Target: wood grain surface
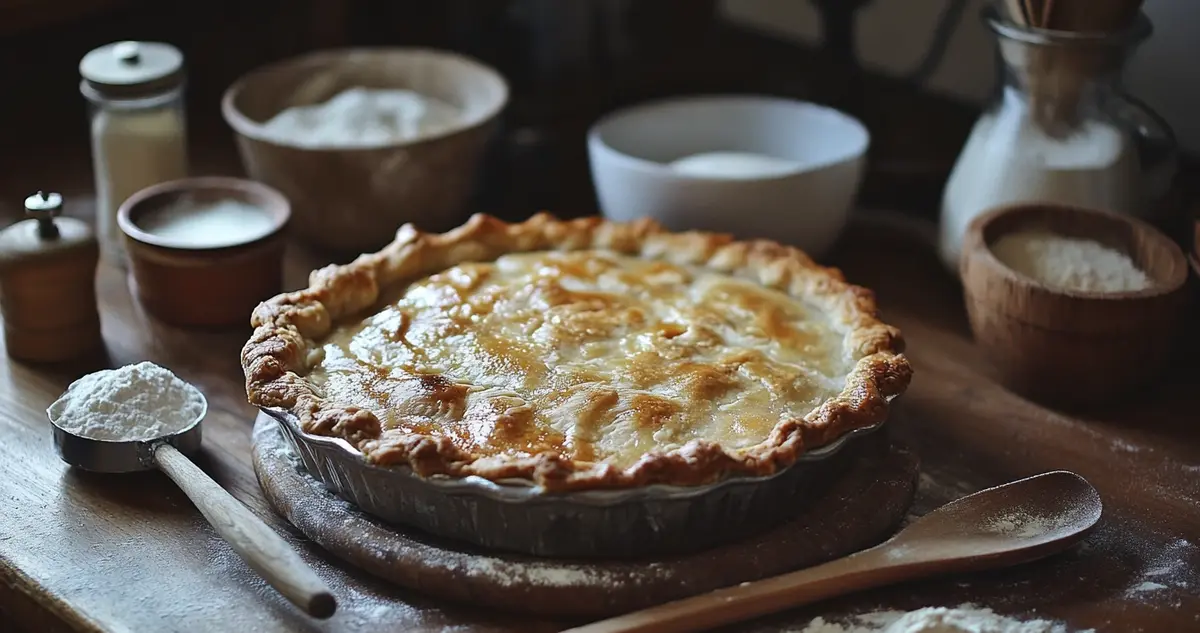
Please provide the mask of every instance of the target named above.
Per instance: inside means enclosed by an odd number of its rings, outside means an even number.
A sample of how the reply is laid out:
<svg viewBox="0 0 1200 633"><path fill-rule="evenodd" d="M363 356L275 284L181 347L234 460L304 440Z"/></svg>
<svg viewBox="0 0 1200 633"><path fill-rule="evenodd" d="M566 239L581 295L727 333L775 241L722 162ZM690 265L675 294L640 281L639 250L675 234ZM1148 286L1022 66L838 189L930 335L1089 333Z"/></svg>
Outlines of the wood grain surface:
<svg viewBox="0 0 1200 633"><path fill-rule="evenodd" d="M1068 469L1087 477L1101 492L1107 510L1100 526L1079 548L1054 559L1011 570L909 585L837 600L729 629L750 633L802 628L812 619L881 608L906 609L973 602L1006 614L1061 618L1075 627L1109 631L1189 631L1200 626L1200 431L1197 426L1200 367L1180 362L1173 377L1127 406L1084 417L1052 411L1027 402L999 387L969 337L959 288L945 274L929 246L887 229L854 227L839 250L837 260L851 280L876 288L885 318L903 328L917 376L889 422L895 435L916 450L924 466L913 511L916 515L964 493L1047 470ZM163 364L204 390L211 404L199 466L287 538L325 581L348 588L332 621L313 623L263 584L213 531L181 492L159 473L109 476L73 472L55 457L44 409L84 367L53 370L0 361L0 616L21 625L18 630L167 631L531 631L552 630L556 624L429 600L413 592L377 584L312 545L271 511L255 480L250 457L250 434L255 412L245 401L237 353L248 332L192 333L156 324L131 302L124 274L102 267L98 284L111 366L147 359ZM289 258L288 284L297 286L315 262L294 251Z"/></svg>
<svg viewBox="0 0 1200 633"><path fill-rule="evenodd" d="M277 533L239 502L231 497L173 445L160 441L153 448L154 460L160 470L179 486L222 538L256 573L296 606L311 616L322 619L330 617L336 609L336 600L327 586Z"/></svg>
<svg viewBox="0 0 1200 633"><path fill-rule="evenodd" d="M827 561L879 543L903 520L912 500L918 473L917 459L911 452L893 446L883 432L858 439L835 457L843 461L837 471L811 480L825 489L804 502L801 511L786 523L742 541L685 556L633 561L569 561L490 552L383 524L326 490L318 480L304 472L299 456L287 444L277 421L261 413L254 428L253 464L267 499L284 517L335 556L360 569L431 596L511 611L574 617L614 615ZM779 498L781 504L797 503L793 498Z"/></svg>

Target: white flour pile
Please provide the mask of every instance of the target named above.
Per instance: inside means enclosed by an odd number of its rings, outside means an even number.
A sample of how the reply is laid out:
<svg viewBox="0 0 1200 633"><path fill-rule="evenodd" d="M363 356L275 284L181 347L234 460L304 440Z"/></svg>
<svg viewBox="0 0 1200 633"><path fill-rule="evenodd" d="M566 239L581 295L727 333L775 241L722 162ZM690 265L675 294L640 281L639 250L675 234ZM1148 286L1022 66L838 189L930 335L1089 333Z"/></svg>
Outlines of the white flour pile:
<svg viewBox="0 0 1200 633"><path fill-rule="evenodd" d="M92 439L116 441L148 440L184 430L205 413L206 403L200 391L164 368L148 361L111 370L104 370L87 375L72 383L64 394L47 409L48 416L57 425L68 432Z"/></svg>
<svg viewBox="0 0 1200 633"><path fill-rule="evenodd" d="M1068 629L1062 624L1044 620L1034 620L1022 621L997 614L990 609L964 604L954 608L930 607L908 612L894 611L883 611L854 616L843 622L830 622L817 617L807 627L792 633L1067 633Z"/></svg>
<svg viewBox="0 0 1200 633"><path fill-rule="evenodd" d="M1071 291L1107 292L1126 292L1143 290L1150 287L1151 281L1127 255L1092 240L1067 237L1044 231L1019 231L1004 236L993 245L991 250L1000 261L1017 272L1047 285Z"/></svg>
<svg viewBox="0 0 1200 633"><path fill-rule="evenodd" d="M463 116L458 108L439 100L410 90L351 88L322 103L285 109L266 123L262 130L272 139L288 145L311 148L358 148L379 147L441 133L459 124Z"/></svg>

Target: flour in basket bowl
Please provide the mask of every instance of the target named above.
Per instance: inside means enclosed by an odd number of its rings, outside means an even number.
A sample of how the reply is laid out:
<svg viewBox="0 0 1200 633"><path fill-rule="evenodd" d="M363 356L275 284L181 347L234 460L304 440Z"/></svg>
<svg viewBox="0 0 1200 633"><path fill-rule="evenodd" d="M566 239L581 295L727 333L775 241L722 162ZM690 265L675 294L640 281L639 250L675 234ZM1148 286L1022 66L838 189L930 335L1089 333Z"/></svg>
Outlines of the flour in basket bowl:
<svg viewBox="0 0 1200 633"><path fill-rule="evenodd" d="M990 248L996 258L1013 270L1046 285L1069 291L1102 292L1127 292L1145 290L1151 286L1151 280L1128 255L1093 240L1069 237L1042 230L1024 230L1004 235Z"/></svg>

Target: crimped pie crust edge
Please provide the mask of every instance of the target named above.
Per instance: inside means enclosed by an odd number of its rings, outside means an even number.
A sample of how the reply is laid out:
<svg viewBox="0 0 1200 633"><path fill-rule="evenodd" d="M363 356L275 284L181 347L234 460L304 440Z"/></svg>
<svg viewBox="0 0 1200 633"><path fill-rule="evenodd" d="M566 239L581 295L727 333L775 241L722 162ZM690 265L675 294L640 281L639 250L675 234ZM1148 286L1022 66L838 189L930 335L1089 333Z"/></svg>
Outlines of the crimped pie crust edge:
<svg viewBox="0 0 1200 633"><path fill-rule="evenodd" d="M825 445L852 430L876 425L886 420L890 400L905 391L913 371L903 354L904 342L899 330L880 321L872 292L846 282L839 270L818 265L800 250L766 240L736 241L729 235L701 232L671 233L649 219L623 224L594 217L562 221L542 212L521 223L509 223L478 213L462 226L443 234L424 233L408 223L398 231L394 241L376 253L362 255L348 265L330 265L311 273L309 288L276 296L258 306L251 317L255 331L241 353L249 402L260 407L284 409L296 416L304 433L344 439L379 466L409 465L419 475L477 476L491 480L527 480L550 491L634 487L652 484L699 485L730 475L764 476L793 463L804 451ZM462 450L448 439L410 433L381 436L382 426L372 411L325 402L305 377L319 341L329 335L341 319L354 316L376 303L384 289L406 283L468 261L492 261L505 254L530 251L599 249L682 265L698 266L746 279L799 298L823 311L842 332L847 353L856 360L841 393L818 406L802 419L781 419L762 443L732 452L713 442L693 441L675 450L649 453L625 470L602 463L577 462L560 454L544 453L525 458L487 457Z"/></svg>

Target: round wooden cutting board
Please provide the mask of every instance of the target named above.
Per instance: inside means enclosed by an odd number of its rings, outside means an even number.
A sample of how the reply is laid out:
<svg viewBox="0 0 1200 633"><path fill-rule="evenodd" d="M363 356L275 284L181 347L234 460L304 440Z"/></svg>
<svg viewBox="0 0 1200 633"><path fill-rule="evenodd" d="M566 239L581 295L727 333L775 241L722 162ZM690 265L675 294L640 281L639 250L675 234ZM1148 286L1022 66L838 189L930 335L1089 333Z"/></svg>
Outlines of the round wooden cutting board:
<svg viewBox="0 0 1200 633"><path fill-rule="evenodd" d="M798 517L779 527L750 539L695 554L659 560L599 562L578 562L534 558L515 554L488 552L380 522L330 492L304 470L273 419L260 414L253 431L253 465L266 496L275 509L312 540L337 557L376 576L430 596L494 608L548 616L595 617L625 612L739 583L771 576L836 558L876 544L893 531L905 515L915 493L918 465L915 455L891 444L882 432L858 441L850 468L822 495L817 495Z"/></svg>

